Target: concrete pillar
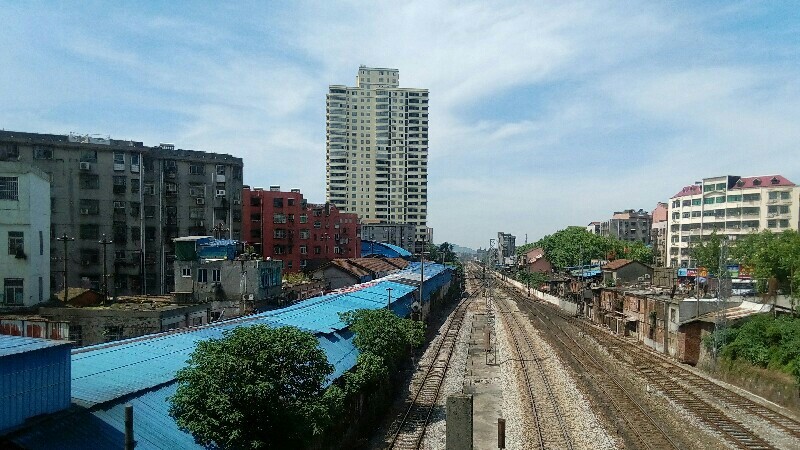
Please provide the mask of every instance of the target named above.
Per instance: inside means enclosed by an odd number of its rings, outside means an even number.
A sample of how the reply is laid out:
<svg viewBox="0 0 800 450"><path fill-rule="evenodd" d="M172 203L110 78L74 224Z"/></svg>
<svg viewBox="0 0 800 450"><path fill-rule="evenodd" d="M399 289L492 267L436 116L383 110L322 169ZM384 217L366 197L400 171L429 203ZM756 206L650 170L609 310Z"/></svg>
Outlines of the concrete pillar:
<svg viewBox="0 0 800 450"><path fill-rule="evenodd" d="M451 395L447 399L446 422L446 450L473 450L473 396L466 394Z"/></svg>

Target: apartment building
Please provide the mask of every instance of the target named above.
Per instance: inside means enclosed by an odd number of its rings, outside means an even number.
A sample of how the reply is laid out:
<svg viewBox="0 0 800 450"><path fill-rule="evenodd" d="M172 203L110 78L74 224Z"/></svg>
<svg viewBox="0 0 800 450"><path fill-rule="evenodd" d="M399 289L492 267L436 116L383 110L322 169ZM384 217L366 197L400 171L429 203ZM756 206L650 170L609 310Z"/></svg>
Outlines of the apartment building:
<svg viewBox="0 0 800 450"><path fill-rule="evenodd" d="M0 162L0 237L3 245L0 249L0 279L2 290L0 294L0 308L28 307L49 300L50 296L50 209L46 207L50 196L50 183L47 174L30 165L17 162Z"/></svg>
<svg viewBox="0 0 800 450"><path fill-rule="evenodd" d="M411 252L414 252L414 240L416 236L416 231L413 224L385 223L379 223L375 224L361 224L361 235L363 239L368 240L395 245Z"/></svg>
<svg viewBox="0 0 800 450"><path fill-rule="evenodd" d="M637 210L630 209L625 211L615 212L610 220L601 223L600 234L604 236L608 236L627 241L638 241L646 244L650 244L650 232L652 224L652 216L647 212L641 209Z"/></svg>
<svg viewBox="0 0 800 450"><path fill-rule="evenodd" d="M333 203L311 204L306 201L298 188L288 192L280 190L280 186L272 186L267 190L245 186L242 192L244 220L243 225L243 239L254 249L255 253L264 257L283 261L283 272L287 273L312 270L334 259L341 258L358 258L361 254L360 227L358 216L352 213L341 213Z"/></svg>
<svg viewBox="0 0 800 450"><path fill-rule="evenodd" d="M601 222L595 221L591 221L586 227L586 231L592 234L599 235L601 234Z"/></svg>
<svg viewBox="0 0 800 450"><path fill-rule="evenodd" d="M665 202L658 202L656 208L651 212L652 222L650 233L650 241L653 247L655 266L660 267L665 267L667 263L667 247L668 238L667 234L668 224L668 216L669 204Z"/></svg>
<svg viewBox="0 0 800 450"><path fill-rule="evenodd" d="M171 144L148 147L139 142L84 135L61 135L0 131L0 161L17 161L36 166L48 175L51 187L49 197L40 200L51 211L51 224L48 244L52 255L50 284L54 292L63 289L63 259L67 259L74 269L69 270L69 286L101 286L103 246L98 242L103 236L114 242L106 247L110 290L113 295L166 294L173 290L174 237L212 234L239 240L241 232L242 159L229 155L177 149ZM63 244L54 239L65 234L75 240L68 243L66 256Z"/></svg>
<svg viewBox="0 0 800 450"><path fill-rule="evenodd" d="M798 229L800 201L800 188L781 175L752 176L746 177L728 175L708 178L685 187L669 199L669 243L669 263L671 267L692 268L696 266L690 255L690 242L709 235L714 231L734 239L742 235L767 229L776 232Z"/></svg>
<svg viewBox="0 0 800 450"><path fill-rule="evenodd" d="M326 142L326 195L328 201L344 212L357 214L364 224L385 222L414 224L417 240L422 239L426 234L427 202L428 123L428 89L399 88L399 70L386 68L372 68L361 66L358 71L355 86L331 85L327 97Z"/></svg>

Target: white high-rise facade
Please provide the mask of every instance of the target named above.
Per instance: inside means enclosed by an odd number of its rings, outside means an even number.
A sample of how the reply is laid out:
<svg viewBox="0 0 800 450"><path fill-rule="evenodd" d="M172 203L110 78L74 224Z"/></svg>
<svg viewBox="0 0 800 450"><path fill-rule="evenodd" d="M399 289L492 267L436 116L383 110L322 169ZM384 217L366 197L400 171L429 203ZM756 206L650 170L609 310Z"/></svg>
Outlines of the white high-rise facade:
<svg viewBox="0 0 800 450"><path fill-rule="evenodd" d="M356 78L356 86L330 85L327 98L326 143L326 183L327 199L342 211L357 214L363 223L409 223L414 225L417 239L421 239L426 234L427 200L428 123L428 89L399 88L399 70L386 68L369 68L361 65Z"/></svg>

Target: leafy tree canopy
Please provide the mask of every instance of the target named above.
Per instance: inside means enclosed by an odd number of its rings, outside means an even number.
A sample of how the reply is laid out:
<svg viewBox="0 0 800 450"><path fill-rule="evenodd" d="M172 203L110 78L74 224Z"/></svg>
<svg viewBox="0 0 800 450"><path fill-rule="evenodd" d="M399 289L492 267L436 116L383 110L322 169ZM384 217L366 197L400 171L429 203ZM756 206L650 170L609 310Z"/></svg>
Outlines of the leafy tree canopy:
<svg viewBox="0 0 800 450"><path fill-rule="evenodd" d="M692 241L690 244L690 251L691 257L697 261L697 266L707 268L711 274L717 274L719 266L721 244L725 236L717 234L715 229L710 235L706 236L701 241Z"/></svg>
<svg viewBox="0 0 800 450"><path fill-rule="evenodd" d="M519 254L531 248L540 247L544 249L545 255L552 265L559 268L587 264L593 259L618 259L622 258L636 260L650 265L653 260L652 249L640 242L629 242L606 236L601 236L588 232L585 228L576 226L560 230L553 234L545 236L534 243L525 245L517 249Z"/></svg>
<svg viewBox="0 0 800 450"><path fill-rule="evenodd" d="M302 448L326 427L341 405L343 394L335 385L326 390L322 386L333 370L314 335L292 327L271 328L265 325L255 325L226 331L221 339L213 339L199 343L185 367L177 373L178 388L171 400L170 414L176 421L180 428L191 433L201 445L215 445L225 448Z"/></svg>
<svg viewBox="0 0 800 450"><path fill-rule="evenodd" d="M733 244L729 252L731 259L749 267L753 272L753 277L759 280L759 288L762 292L766 290L766 280L774 276L784 292L797 298L800 287L800 234L794 231L788 230L778 233L773 233L767 230L758 233L753 233L738 238Z"/></svg>
<svg viewBox="0 0 800 450"><path fill-rule="evenodd" d="M369 309L360 309L353 311L349 311L340 315L343 322L348 325L350 330L355 333L354 344L361 353L370 353L379 357L389 365L393 364L407 346L420 346L424 339L424 323L401 318L388 309L373 310Z"/></svg>

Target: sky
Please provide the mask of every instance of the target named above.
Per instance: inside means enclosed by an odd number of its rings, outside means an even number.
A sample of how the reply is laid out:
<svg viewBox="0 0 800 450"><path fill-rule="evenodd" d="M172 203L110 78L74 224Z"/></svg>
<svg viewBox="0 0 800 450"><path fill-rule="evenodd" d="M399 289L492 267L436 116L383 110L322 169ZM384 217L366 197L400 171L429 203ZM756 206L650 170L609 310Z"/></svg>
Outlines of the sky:
<svg viewBox="0 0 800 450"><path fill-rule="evenodd" d="M794 2L755 2L481 1L155 2L19 2L0 0L0 129L59 134L99 134L156 145L165 141L182 148L227 153L243 158L245 185L299 188L312 203L325 201L325 97L329 84L354 84L358 65L398 68L401 86L430 89L428 225L434 228L434 241L486 248L499 231L515 234L519 245L568 226L609 219L614 211L632 208L650 210L696 180L711 176L781 174L800 184L800 10Z"/></svg>

